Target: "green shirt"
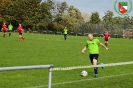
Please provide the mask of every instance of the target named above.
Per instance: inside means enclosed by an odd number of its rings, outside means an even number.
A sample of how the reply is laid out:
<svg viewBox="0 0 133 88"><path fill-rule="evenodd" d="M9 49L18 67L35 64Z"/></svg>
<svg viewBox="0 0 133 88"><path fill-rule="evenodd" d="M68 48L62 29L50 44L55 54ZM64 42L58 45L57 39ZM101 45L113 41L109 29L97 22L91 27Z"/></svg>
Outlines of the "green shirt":
<svg viewBox="0 0 133 88"><path fill-rule="evenodd" d="M99 46L100 42L98 39L93 39L92 41L88 40L86 42L86 46L88 46L89 53L92 54L99 54L99 49L98 44Z"/></svg>
<svg viewBox="0 0 133 88"><path fill-rule="evenodd" d="M13 28L12 24L11 26L10 24L8 27L8 30L12 30Z"/></svg>
<svg viewBox="0 0 133 88"><path fill-rule="evenodd" d="M67 29L64 29L64 34L67 34Z"/></svg>

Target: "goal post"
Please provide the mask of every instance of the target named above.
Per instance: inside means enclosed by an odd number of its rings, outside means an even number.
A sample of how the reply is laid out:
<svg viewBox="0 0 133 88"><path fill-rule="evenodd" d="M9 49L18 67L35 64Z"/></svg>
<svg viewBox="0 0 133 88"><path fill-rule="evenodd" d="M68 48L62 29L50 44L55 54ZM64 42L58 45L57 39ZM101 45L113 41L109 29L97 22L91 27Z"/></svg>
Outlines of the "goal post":
<svg viewBox="0 0 133 88"><path fill-rule="evenodd" d="M123 38L129 38L129 39L133 38L133 29L129 29L131 30L123 30Z"/></svg>
<svg viewBox="0 0 133 88"><path fill-rule="evenodd" d="M51 88L52 82L52 70L54 67L54 65L50 64L52 65L41 65L27 66L22 66L8 67L2 67L1 66L0 71L9 71L20 70L24 70L35 69L39 69L48 68L49 70L48 84L48 88Z"/></svg>

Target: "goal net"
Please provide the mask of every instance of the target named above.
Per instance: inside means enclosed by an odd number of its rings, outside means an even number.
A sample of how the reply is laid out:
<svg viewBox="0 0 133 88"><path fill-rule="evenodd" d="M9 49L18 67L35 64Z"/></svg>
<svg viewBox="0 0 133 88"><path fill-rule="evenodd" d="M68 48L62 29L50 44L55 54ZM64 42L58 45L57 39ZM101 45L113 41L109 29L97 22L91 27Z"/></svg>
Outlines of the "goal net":
<svg viewBox="0 0 133 88"><path fill-rule="evenodd" d="M129 39L133 38L133 29L129 29L131 30L123 30L123 38L128 38Z"/></svg>

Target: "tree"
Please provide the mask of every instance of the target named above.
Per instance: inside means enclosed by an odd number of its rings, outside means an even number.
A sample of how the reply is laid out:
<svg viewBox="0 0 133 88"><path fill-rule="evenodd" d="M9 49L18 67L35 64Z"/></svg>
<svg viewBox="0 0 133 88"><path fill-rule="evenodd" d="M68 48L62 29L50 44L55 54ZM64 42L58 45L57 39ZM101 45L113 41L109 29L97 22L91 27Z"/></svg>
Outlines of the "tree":
<svg viewBox="0 0 133 88"><path fill-rule="evenodd" d="M131 18L131 29L133 29L133 15Z"/></svg>
<svg viewBox="0 0 133 88"><path fill-rule="evenodd" d="M47 24L48 20L49 22L49 19L53 18L51 16L50 10L49 12L49 7L47 3L48 2L42 2L41 4L41 0L21 0L21 2L18 0L14 0L10 5L7 11L8 11L9 14L12 19L10 20L14 20L18 23L23 23L21 24L25 25L26 30L29 26L30 27L36 26L33 28L35 28L34 30L39 27L41 28L39 29L41 29L46 28ZM43 25L43 28L42 27Z"/></svg>
<svg viewBox="0 0 133 88"><path fill-rule="evenodd" d="M129 16L125 16L123 19L123 23L122 24L124 27L124 29L130 29L131 27L131 23L132 23Z"/></svg>
<svg viewBox="0 0 133 88"><path fill-rule="evenodd" d="M95 13L92 13L90 20L90 22L88 23L95 24L100 24L101 21L100 16L98 12L93 12Z"/></svg>
<svg viewBox="0 0 133 88"><path fill-rule="evenodd" d="M119 17L114 17L112 21L113 24L118 24L116 25L122 24L122 18L118 16Z"/></svg>
<svg viewBox="0 0 133 88"><path fill-rule="evenodd" d="M57 3L56 6L57 10L56 8L56 15L54 21L59 22L61 21L61 15L66 12L67 12L68 6L66 2L61 2L63 3Z"/></svg>
<svg viewBox="0 0 133 88"><path fill-rule="evenodd" d="M81 12L83 18L85 23L90 21L91 15L85 12Z"/></svg>
<svg viewBox="0 0 133 88"><path fill-rule="evenodd" d="M68 9L68 11L62 14L61 17L62 20L61 23L66 25L63 26L67 26L70 30L71 31L78 32L80 29L80 24L83 23L84 20L83 19L81 12L73 6L70 6Z"/></svg>
<svg viewBox="0 0 133 88"><path fill-rule="evenodd" d="M2 22L7 20L8 16L6 10L8 6L11 2L11 0L0 0L0 14L1 12L0 17L0 21Z"/></svg>
<svg viewBox="0 0 133 88"><path fill-rule="evenodd" d="M109 11L105 12L105 16L103 17L103 21L105 25L106 30L107 29L111 29L111 25L113 24L113 16L114 16L113 12L108 10Z"/></svg>

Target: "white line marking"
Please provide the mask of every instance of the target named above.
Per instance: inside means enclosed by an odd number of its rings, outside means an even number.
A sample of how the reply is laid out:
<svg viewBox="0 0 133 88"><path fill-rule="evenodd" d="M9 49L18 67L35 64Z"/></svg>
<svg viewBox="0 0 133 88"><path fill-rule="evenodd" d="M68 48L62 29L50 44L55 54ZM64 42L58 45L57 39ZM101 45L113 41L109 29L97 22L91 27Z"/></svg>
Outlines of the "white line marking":
<svg viewBox="0 0 133 88"><path fill-rule="evenodd" d="M84 81L97 80L96 78L92 78L90 79L86 79L73 81L65 82L61 82L52 84L52 86L61 85L75 83ZM83 68L90 68L94 66L76 66L78 67L73 67L59 68L53 68L54 71L63 70L69 70ZM131 62L122 62L116 63L104 64L104 66L115 66L124 65L133 64L133 61L129 61ZM99 77L98 79L112 78L115 77L124 76L129 75L133 75L133 73L129 73L127 74L114 75L110 76ZM26 88L40 88L47 87L47 85L42 85L41 86L29 87ZM98 67L101 67L101 65L98 65Z"/></svg>
<svg viewBox="0 0 133 88"><path fill-rule="evenodd" d="M58 68L53 68L53 71L64 70L70 70L84 68L91 68L95 66L90 65L92 66L78 66L70 67ZM124 65L133 64L133 61L129 61L131 62L123 62L115 63L103 64L105 67L108 66L115 66ZM97 65L97 67L101 67L101 65Z"/></svg>
<svg viewBox="0 0 133 88"><path fill-rule="evenodd" d="M127 73L129 74L125 74L115 75L107 76L95 78L86 79L80 80L71 81L67 82L61 82L52 84L52 86L61 85L68 84L81 82L85 81L98 80L100 79L111 78L123 76L133 75L133 73ZM26 88L43 88L49 86L47 85L42 85L42 86L28 87Z"/></svg>

